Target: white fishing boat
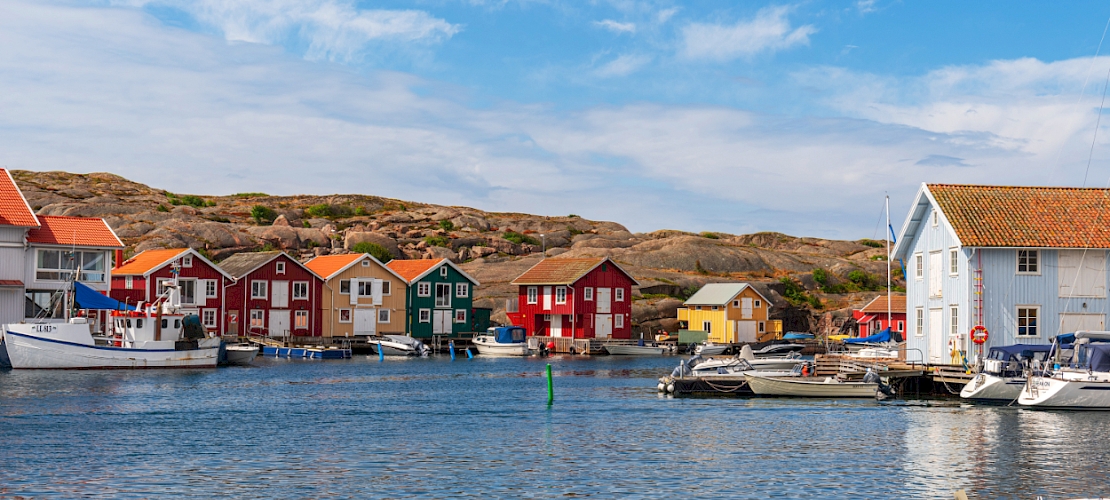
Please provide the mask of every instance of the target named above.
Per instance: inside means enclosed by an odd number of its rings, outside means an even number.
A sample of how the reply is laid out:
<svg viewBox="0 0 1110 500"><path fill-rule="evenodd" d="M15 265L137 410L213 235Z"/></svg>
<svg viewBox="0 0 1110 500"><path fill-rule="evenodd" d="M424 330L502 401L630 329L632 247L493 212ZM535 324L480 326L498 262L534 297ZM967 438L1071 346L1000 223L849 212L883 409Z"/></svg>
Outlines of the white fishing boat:
<svg viewBox="0 0 1110 500"><path fill-rule="evenodd" d="M430 348L417 339L408 336L398 335L384 335L380 337L371 337L369 341L371 348L374 349L376 354L380 354L386 356L417 356L422 357L430 354Z"/></svg>
<svg viewBox="0 0 1110 500"><path fill-rule="evenodd" d="M1079 409L1110 409L1110 331L1080 331L1073 335L1059 335L1054 342L1055 350L1051 373L1047 367L1039 369L1035 367L1018 396L1018 403L1024 406L1046 408ZM1066 343L1074 338L1070 358L1064 358Z"/></svg>
<svg viewBox="0 0 1110 500"><path fill-rule="evenodd" d="M667 346L644 345L607 345L603 348L611 355L653 356L665 354L669 350Z"/></svg>
<svg viewBox="0 0 1110 500"><path fill-rule="evenodd" d="M709 377L726 376L741 377L747 374L755 374L774 377L793 377L802 375L801 365L797 364L785 369L778 369L758 368L754 366L747 360L736 357L718 359L712 358L701 360L696 356L685 363L689 368L688 376L699 377Z"/></svg>
<svg viewBox="0 0 1110 500"><path fill-rule="evenodd" d="M880 385L874 382L852 382L839 380L835 377L801 377L793 378L771 377L747 373L745 377L753 393L760 396L777 396L839 398L875 397Z"/></svg>
<svg viewBox="0 0 1110 500"><path fill-rule="evenodd" d="M185 316L178 311L178 306L167 299L172 296L175 285L168 285L169 289L156 303L147 305L140 304L132 311L113 312L112 333L108 336L94 338L90 324L85 317L73 317L61 322L45 320L4 325L4 339L7 354L13 369L84 369L107 368L207 368L217 366L220 339L207 335L196 315ZM79 282L73 282L76 291L96 293Z"/></svg>
<svg viewBox="0 0 1110 500"><path fill-rule="evenodd" d="M720 344L708 341L704 343L696 346L694 353L703 356L714 356L722 354L732 346L729 344Z"/></svg>
<svg viewBox="0 0 1110 500"><path fill-rule="evenodd" d="M224 346L225 356L224 364L231 365L245 366L250 365L259 352L259 347L256 345L239 343L241 344L228 344Z"/></svg>
<svg viewBox="0 0 1110 500"><path fill-rule="evenodd" d="M991 348L986 358L982 360L980 371L961 391L960 396L966 400L1012 402L1017 399L1027 380L1025 370L1032 359L1040 363L1045 362L1052 347L1051 345L1016 344L1009 346L997 346Z"/></svg>
<svg viewBox="0 0 1110 500"><path fill-rule="evenodd" d="M492 327L488 329L486 334L476 336L472 341L479 355L492 356L526 356L531 353L526 341L524 327Z"/></svg>

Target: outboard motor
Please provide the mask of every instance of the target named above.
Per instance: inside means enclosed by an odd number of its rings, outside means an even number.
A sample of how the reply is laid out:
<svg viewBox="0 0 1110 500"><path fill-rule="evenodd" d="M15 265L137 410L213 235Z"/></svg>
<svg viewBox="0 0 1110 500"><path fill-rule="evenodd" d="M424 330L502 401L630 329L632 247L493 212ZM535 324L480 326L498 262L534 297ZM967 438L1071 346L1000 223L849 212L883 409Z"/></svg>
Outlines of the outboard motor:
<svg viewBox="0 0 1110 500"><path fill-rule="evenodd" d="M184 316L183 321L183 327L182 338L186 340L198 340L206 338L207 334L205 329L202 325L200 318L194 314Z"/></svg>
<svg viewBox="0 0 1110 500"><path fill-rule="evenodd" d="M887 384L883 383L880 376L869 368L863 379L863 382L868 383L876 383L877 385L876 398L881 401L894 396L895 394L894 390Z"/></svg>

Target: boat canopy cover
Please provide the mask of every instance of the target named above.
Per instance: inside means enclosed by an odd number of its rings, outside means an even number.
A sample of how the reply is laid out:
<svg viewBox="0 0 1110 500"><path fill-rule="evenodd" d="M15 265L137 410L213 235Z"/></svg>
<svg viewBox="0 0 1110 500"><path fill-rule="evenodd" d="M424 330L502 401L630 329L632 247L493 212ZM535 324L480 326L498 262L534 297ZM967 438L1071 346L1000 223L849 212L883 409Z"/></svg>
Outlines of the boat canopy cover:
<svg viewBox="0 0 1110 500"><path fill-rule="evenodd" d="M863 343L883 343L891 341L891 329L888 327L875 334L866 337L845 339L844 343L850 344Z"/></svg>
<svg viewBox="0 0 1110 500"><path fill-rule="evenodd" d="M81 309L114 310L122 310L133 311L136 307L119 302L115 299L104 295L92 288L80 282L74 282L76 301Z"/></svg>
<svg viewBox="0 0 1110 500"><path fill-rule="evenodd" d="M1053 346L1049 345L1014 344L1016 345L991 347L988 358L1002 360L1019 360L1023 351L1040 352L1050 352Z"/></svg>
<svg viewBox="0 0 1110 500"><path fill-rule="evenodd" d="M793 332L789 332L784 334L782 338L785 339L790 340L811 339L815 338L814 334L810 333Z"/></svg>
<svg viewBox="0 0 1110 500"><path fill-rule="evenodd" d="M512 343L523 343L525 340L525 329L518 326L511 326L507 327L502 327L490 328L494 331L494 335L497 343L505 344Z"/></svg>
<svg viewBox="0 0 1110 500"><path fill-rule="evenodd" d="M1092 341L1110 341L1110 331L1078 331L1074 334L1076 338L1086 338Z"/></svg>
<svg viewBox="0 0 1110 500"><path fill-rule="evenodd" d="M1110 344L1098 343L1100 344L1090 344L1088 347L1088 366L1092 371L1103 372L1110 372Z"/></svg>

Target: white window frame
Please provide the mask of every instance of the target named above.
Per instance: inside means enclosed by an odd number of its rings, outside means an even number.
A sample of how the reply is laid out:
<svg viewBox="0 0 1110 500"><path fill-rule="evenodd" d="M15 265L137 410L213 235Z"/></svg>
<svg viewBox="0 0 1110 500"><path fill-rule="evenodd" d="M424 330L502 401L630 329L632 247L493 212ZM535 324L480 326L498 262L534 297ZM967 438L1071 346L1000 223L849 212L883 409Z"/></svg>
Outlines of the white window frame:
<svg viewBox="0 0 1110 500"><path fill-rule="evenodd" d="M594 288L592 287L585 287L583 290L583 300L586 301L593 301Z"/></svg>
<svg viewBox="0 0 1110 500"><path fill-rule="evenodd" d="M378 315L377 322L380 324L387 324L391 322L391 310L387 308L382 308L378 310Z"/></svg>
<svg viewBox="0 0 1110 500"><path fill-rule="evenodd" d="M309 321L308 310L295 310L294 313L294 319L293 324L295 329L307 330ZM299 324L299 318L304 318L303 326Z"/></svg>
<svg viewBox="0 0 1110 500"><path fill-rule="evenodd" d="M126 276L125 279L125 288L129 290L133 289L133 277L131 276Z"/></svg>
<svg viewBox="0 0 1110 500"><path fill-rule="evenodd" d="M624 315L622 314L616 314L614 317L614 328L624 328Z"/></svg>
<svg viewBox="0 0 1110 500"><path fill-rule="evenodd" d="M924 337L924 307L916 307L915 310L915 331L914 333L915 337Z"/></svg>
<svg viewBox="0 0 1110 500"><path fill-rule="evenodd" d="M555 289L555 304L566 304L567 300L567 286L557 286Z"/></svg>
<svg viewBox="0 0 1110 500"><path fill-rule="evenodd" d="M193 256L191 255L186 255L182 257L182 267L185 268L191 268L193 264Z"/></svg>
<svg viewBox="0 0 1110 500"><path fill-rule="evenodd" d="M419 282L417 285L417 297L431 297L431 283L427 282Z"/></svg>
<svg viewBox="0 0 1110 500"><path fill-rule="evenodd" d="M526 304L538 304L538 286L528 286L526 290Z"/></svg>
<svg viewBox="0 0 1110 500"><path fill-rule="evenodd" d="M293 281L292 286L292 300L309 300L309 281ZM298 288L303 288L303 294L298 294Z"/></svg>
<svg viewBox="0 0 1110 500"><path fill-rule="evenodd" d="M427 308L422 308L418 310L418 323L431 323L431 309Z"/></svg>
<svg viewBox="0 0 1110 500"><path fill-rule="evenodd" d="M1016 259L1016 274L1021 275L1041 275L1040 256L1040 251L1035 249L1020 249L1015 251ZM1026 270L1022 271L1021 269L1023 265L1022 260L1022 254L1025 253L1025 261ZM1035 269L1032 271L1028 270L1031 266ZM1031 257L1032 262L1029 261Z"/></svg>
<svg viewBox="0 0 1110 500"><path fill-rule="evenodd" d="M448 270L446 265L445 265L440 268L440 276L446 278L448 274Z"/></svg>
<svg viewBox="0 0 1110 500"><path fill-rule="evenodd" d="M739 308L740 306L740 301L738 300L734 300L732 305L733 305L734 308Z"/></svg>
<svg viewBox="0 0 1110 500"><path fill-rule="evenodd" d="M340 280L339 285L339 293L342 295L350 295L350 278L345 280ZM343 289L346 288L346 291Z"/></svg>
<svg viewBox="0 0 1110 500"><path fill-rule="evenodd" d="M934 209L932 212L932 226L936 228L939 224L939 211Z"/></svg>
<svg viewBox="0 0 1110 500"><path fill-rule="evenodd" d="M370 261L364 259L361 263L362 267L369 267L370 265Z"/></svg>
<svg viewBox="0 0 1110 500"><path fill-rule="evenodd" d="M218 325L218 309L202 309L201 313L202 325L207 328L216 328Z"/></svg>
<svg viewBox="0 0 1110 500"><path fill-rule="evenodd" d="M899 320L898 322L897 320L897 331L900 332L904 333L905 329L905 323L903 320Z"/></svg>
<svg viewBox="0 0 1110 500"><path fill-rule="evenodd" d="M347 308L340 308L339 311L339 318L337 322L347 324L353 323L353 314L351 309ZM346 316L346 319L343 318Z"/></svg>
<svg viewBox="0 0 1110 500"><path fill-rule="evenodd" d="M385 279L387 280L382 280L382 295L386 296L390 296L392 291L391 280Z"/></svg>
<svg viewBox="0 0 1110 500"><path fill-rule="evenodd" d="M960 334L959 327L959 307L956 305L950 305L949 309L950 337L956 337Z"/></svg>
<svg viewBox="0 0 1110 500"><path fill-rule="evenodd" d="M949 257L950 261L949 266L949 272L951 276L958 276L959 272L959 253L957 248L950 248L949 253Z"/></svg>
<svg viewBox="0 0 1110 500"><path fill-rule="evenodd" d="M205 280L205 299L213 299L218 298L218 291L219 289L217 280ZM209 294L209 288L211 288L211 294Z"/></svg>
<svg viewBox="0 0 1110 500"><path fill-rule="evenodd" d="M285 274L286 270L286 263L280 261L275 264L275 270L276 274Z"/></svg>
<svg viewBox="0 0 1110 500"><path fill-rule="evenodd" d="M924 277L924 257L923 253L919 252L914 254L915 272L915 280L921 281Z"/></svg>
<svg viewBox="0 0 1110 500"><path fill-rule="evenodd" d="M262 309L251 309L249 312L249 328L265 328L265 311Z"/></svg>
<svg viewBox="0 0 1110 500"><path fill-rule="evenodd" d="M762 307L762 303L760 299L754 299L753 307L756 308L760 308Z"/></svg>
<svg viewBox="0 0 1110 500"><path fill-rule="evenodd" d="M456 283L455 288L455 294L456 298L467 298L469 295L469 283Z"/></svg>
<svg viewBox="0 0 1110 500"><path fill-rule="evenodd" d="M251 300L264 300L268 299L268 282L264 280L251 280ZM261 284L261 294L258 294L256 285L258 285Z"/></svg>
<svg viewBox="0 0 1110 500"><path fill-rule="evenodd" d="M459 324L463 324L467 323L467 309L456 309L454 312L454 323Z"/></svg>
<svg viewBox="0 0 1110 500"><path fill-rule="evenodd" d="M703 320L703 331L707 333L712 333L711 330L712 321L707 320Z"/></svg>
<svg viewBox="0 0 1110 500"><path fill-rule="evenodd" d="M1015 334L1016 338L1036 338L1041 337L1041 306L1037 305L1017 305L1015 308ZM1021 334L1021 328L1033 328L1034 334ZM1029 319L1033 319L1033 325L1021 327L1023 320L1027 322ZM1023 316L1022 310L1034 312L1031 316L1027 314Z"/></svg>
<svg viewBox="0 0 1110 500"><path fill-rule="evenodd" d="M625 289L617 287L619 288L614 288L614 301L617 302L623 302L624 300L624 290Z"/></svg>
<svg viewBox="0 0 1110 500"><path fill-rule="evenodd" d="M758 332L761 333L765 333L765 322L761 321L759 321L758 324Z"/></svg>

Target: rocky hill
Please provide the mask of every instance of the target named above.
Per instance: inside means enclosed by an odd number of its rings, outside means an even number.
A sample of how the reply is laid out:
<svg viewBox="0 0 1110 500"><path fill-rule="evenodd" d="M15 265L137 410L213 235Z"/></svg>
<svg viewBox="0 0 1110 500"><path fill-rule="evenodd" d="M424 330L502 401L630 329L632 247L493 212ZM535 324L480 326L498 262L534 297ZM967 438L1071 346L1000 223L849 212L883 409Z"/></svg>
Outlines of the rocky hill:
<svg viewBox="0 0 1110 500"><path fill-rule="evenodd" d="M633 322L638 330L675 329L675 308L698 287L708 282L751 281L774 302L773 317L782 318L791 331L837 328L851 306L858 306L878 294L879 284L885 282L885 250L875 241L840 241L794 237L776 233L737 235L666 230L634 234L618 223L587 220L574 215L549 217L512 213L493 213L465 207L450 207L364 195L272 196L262 193L244 193L228 196L187 195L149 187L112 174L15 171L11 172L34 210L40 214L103 217L128 246L128 255L152 248L190 246L218 261L238 252L280 248L305 260L316 255L346 252L360 243L373 243L397 259L450 258L482 283L476 294L480 305L495 308L495 319L503 318L505 300L516 297L509 281L540 260L544 246L548 256L609 256L639 280Z"/></svg>

